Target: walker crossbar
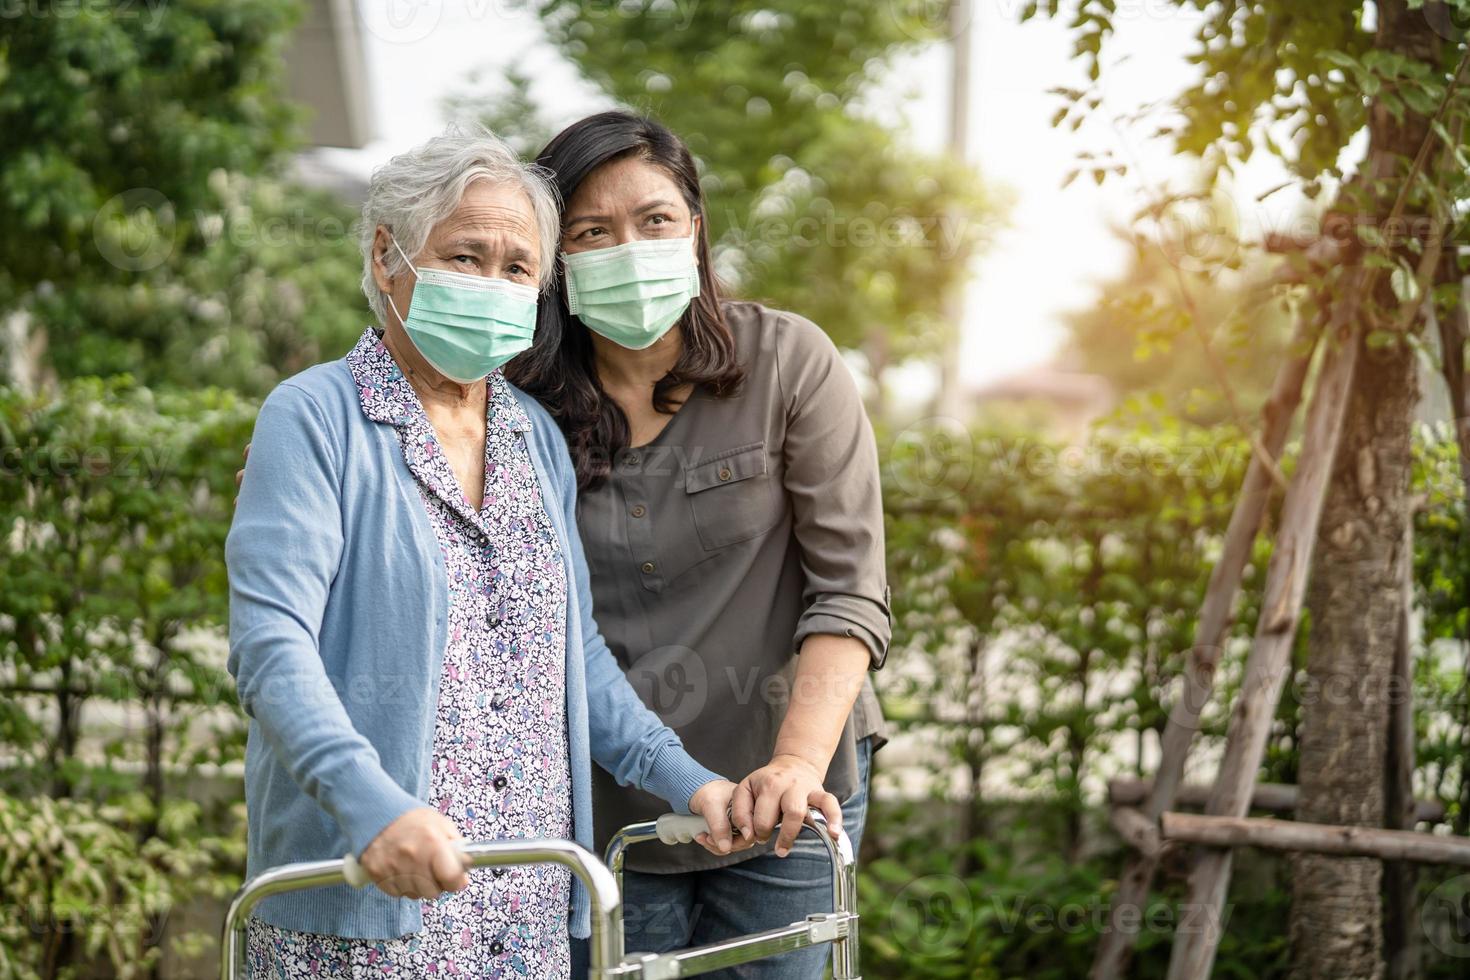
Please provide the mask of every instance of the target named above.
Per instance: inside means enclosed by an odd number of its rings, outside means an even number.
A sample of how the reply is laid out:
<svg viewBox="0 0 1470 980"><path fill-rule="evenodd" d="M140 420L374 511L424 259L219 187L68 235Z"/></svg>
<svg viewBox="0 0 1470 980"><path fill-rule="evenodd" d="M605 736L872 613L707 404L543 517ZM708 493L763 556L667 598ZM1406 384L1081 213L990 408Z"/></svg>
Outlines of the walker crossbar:
<svg viewBox="0 0 1470 980"><path fill-rule="evenodd" d="M802 829L815 834L824 845L831 863L833 910L779 928L665 954L630 954L623 958L623 966L605 975L656 980L692 976L818 944L832 943L832 980L861 980L858 953L858 915L856 907L856 864L851 842L844 830L834 839L821 812L812 808ZM706 829L702 818L668 815L654 821L626 826L612 837L605 854L605 864L611 869L621 895L625 853L631 845L659 839L667 844L686 842Z"/></svg>
<svg viewBox="0 0 1470 980"><path fill-rule="evenodd" d="M472 868L545 863L562 864L576 875L590 893L591 937L589 944L589 980L664 980L692 976L814 945L832 943L832 980L860 980L857 951L858 935L854 855L845 831L833 839L819 811L811 810L805 828L822 839L832 863L833 912L812 915L790 925L702 946L663 954L623 954L622 870L627 847L646 841L686 842L705 829L701 819L667 815L656 821L632 825L616 833L608 847L606 865L576 843L567 840L531 839L467 843L461 847ZM226 914L221 945L221 980L236 980L244 975L246 928L250 912L264 898L285 892L350 882L360 873L351 858L293 864L271 869L247 881L233 899Z"/></svg>

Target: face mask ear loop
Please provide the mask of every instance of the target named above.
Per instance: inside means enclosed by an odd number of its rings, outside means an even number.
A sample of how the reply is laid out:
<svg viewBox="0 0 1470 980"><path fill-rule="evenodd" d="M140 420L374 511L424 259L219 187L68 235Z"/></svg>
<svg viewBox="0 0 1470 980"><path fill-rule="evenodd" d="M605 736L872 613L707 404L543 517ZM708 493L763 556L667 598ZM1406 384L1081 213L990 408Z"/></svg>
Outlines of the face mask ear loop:
<svg viewBox="0 0 1470 980"><path fill-rule="evenodd" d="M417 281L419 277L411 262L397 241L395 236L389 236L395 248L399 253L407 267ZM400 312L398 311L390 293L385 290L383 293L394 313L398 318L400 322L400 327L406 328L406 324Z"/></svg>
<svg viewBox="0 0 1470 980"><path fill-rule="evenodd" d="M568 256L564 252L559 255L563 280L565 284L568 311L575 316L580 308L575 284L566 260Z"/></svg>

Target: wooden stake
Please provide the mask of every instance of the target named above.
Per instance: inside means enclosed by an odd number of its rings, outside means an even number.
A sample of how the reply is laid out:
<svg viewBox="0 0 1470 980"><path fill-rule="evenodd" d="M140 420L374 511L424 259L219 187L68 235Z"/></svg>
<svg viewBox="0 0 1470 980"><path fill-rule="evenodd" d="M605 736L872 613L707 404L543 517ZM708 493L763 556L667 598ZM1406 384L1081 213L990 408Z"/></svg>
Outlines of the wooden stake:
<svg viewBox="0 0 1470 980"><path fill-rule="evenodd" d="M1267 783L1257 783L1254 787L1249 809L1291 814L1295 812L1300 789L1294 785ZM1117 807L1137 807L1149 797L1153 785L1150 779L1115 779L1108 782L1108 797L1110 805ZM1418 822L1441 823L1446 819L1445 805L1436 799L1412 799L1412 808L1407 815L1407 823L1392 829L1412 829ZM1176 794L1174 809L1205 806L1212 791L1212 786L1196 783L1180 784Z"/></svg>
<svg viewBox="0 0 1470 980"><path fill-rule="evenodd" d="M1470 867L1470 838L1372 828L1305 823L1271 818L1240 818L1170 812L1161 819L1160 834L1164 840L1185 842L1220 849L1219 853L1230 853L1229 849L1246 846L1279 851L1301 852L1350 857L1365 857L1430 864Z"/></svg>
<svg viewBox="0 0 1470 980"><path fill-rule="evenodd" d="M1281 527L1268 569L1261 615L1238 699L1232 710L1225 753L1207 809L1209 815L1241 818L1246 815L1272 719L1286 678L1328 482L1336 454L1360 345L1357 330L1357 307L1366 275L1363 265L1349 271L1343 297L1334 312L1324 364L1307 414L1300 458L1283 505ZM1232 862L1231 851L1221 850L1201 854L1191 874L1185 910L1197 927L1188 934L1176 935L1167 980L1208 980L1221 934L1221 918Z"/></svg>
<svg viewBox="0 0 1470 980"><path fill-rule="evenodd" d="M1239 587L1272 492L1272 475L1260 451L1252 455L1224 537L1222 555L1213 568L1197 621L1193 645L1186 662L1181 694L1174 704L1163 735L1161 761L1143 814L1151 823L1173 805L1202 710L1212 695L1214 680ZM1157 855L1134 853L1128 857L1090 973L1091 980L1118 980L1124 975L1157 867ZM1321 320L1305 315L1299 319L1284 362L1264 407L1259 445L1272 459L1280 456L1301 398L1302 390L1321 331Z"/></svg>

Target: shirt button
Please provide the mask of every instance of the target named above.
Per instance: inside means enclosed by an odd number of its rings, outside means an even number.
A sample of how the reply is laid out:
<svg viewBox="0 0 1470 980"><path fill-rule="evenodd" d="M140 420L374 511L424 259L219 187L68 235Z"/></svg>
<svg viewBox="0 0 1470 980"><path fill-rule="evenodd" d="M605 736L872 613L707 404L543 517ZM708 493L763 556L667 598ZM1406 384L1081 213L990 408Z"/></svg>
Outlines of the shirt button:
<svg viewBox="0 0 1470 980"><path fill-rule="evenodd" d="M497 940L490 944L489 949L492 955L499 956L503 954L505 950L504 944L501 941Z"/></svg>
<svg viewBox="0 0 1470 980"><path fill-rule="evenodd" d="M718 476L721 481L727 481L731 479L732 473L730 469L726 468L723 468L719 471Z"/></svg>
<svg viewBox="0 0 1470 980"><path fill-rule="evenodd" d="M504 790L508 784L508 779L502 775L498 775L493 779L492 784L496 790Z"/></svg>
<svg viewBox="0 0 1470 980"><path fill-rule="evenodd" d="M655 565L651 562L646 562L642 564L641 569L645 574L652 574L655 570Z"/></svg>
<svg viewBox="0 0 1470 980"><path fill-rule="evenodd" d="M492 869L492 876L496 878L501 878L507 873L508 869L503 867L497 867Z"/></svg>
<svg viewBox="0 0 1470 980"><path fill-rule="evenodd" d="M646 513L645 507L641 505L637 505L631 509L631 515L635 518L642 518Z"/></svg>
<svg viewBox="0 0 1470 980"><path fill-rule="evenodd" d="M629 453L625 458L625 464L629 466L635 466L639 464L641 457L636 453Z"/></svg>
<svg viewBox="0 0 1470 980"><path fill-rule="evenodd" d="M501 618L498 611L493 610L487 614L486 619L487 623L493 628L501 624Z"/></svg>

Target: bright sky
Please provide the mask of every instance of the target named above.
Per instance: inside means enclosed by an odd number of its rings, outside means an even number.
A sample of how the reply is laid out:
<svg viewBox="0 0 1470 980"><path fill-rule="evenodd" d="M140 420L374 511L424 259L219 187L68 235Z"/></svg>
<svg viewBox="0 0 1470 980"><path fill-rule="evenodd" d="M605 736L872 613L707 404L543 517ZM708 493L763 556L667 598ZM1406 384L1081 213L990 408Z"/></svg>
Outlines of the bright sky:
<svg viewBox="0 0 1470 980"><path fill-rule="evenodd" d="M976 266L966 305L961 375L968 385L979 385L1048 361L1063 337L1063 314L1092 302L1098 283L1122 271L1127 253L1110 228L1127 223L1142 201L1166 184L1184 190L1191 167L1149 136L1165 118L1155 113L1125 127L1111 120L1168 100L1193 78L1187 60L1199 14L1164 0L1135 0L1119 4L1118 31L1106 52L1102 108L1080 134L1049 127L1060 101L1047 91L1055 87L1086 88L1087 82L1064 26L1039 18L1021 25L1016 17L1023 0L975 0L970 157L987 180L1004 187L1013 201L1009 224ZM449 94L494 86L497 71L518 60L536 81L533 93L553 124L564 124L608 104L542 37L538 20L517 0L358 0L365 19L368 67L379 140L360 151L328 151L331 160L359 172L439 131L444 123L441 107ZM933 150L946 145L950 50L938 44L906 58L893 74L894 82L873 94L871 110L905 122L916 145ZM1060 187L1082 150L1111 154L1129 163L1129 175L1098 188L1087 176ZM1279 193L1264 203L1239 206L1245 228L1282 220L1299 202ZM1281 170L1263 159L1241 175L1239 200L1248 200L1284 180ZM916 371L911 382L923 387L928 377Z"/></svg>

